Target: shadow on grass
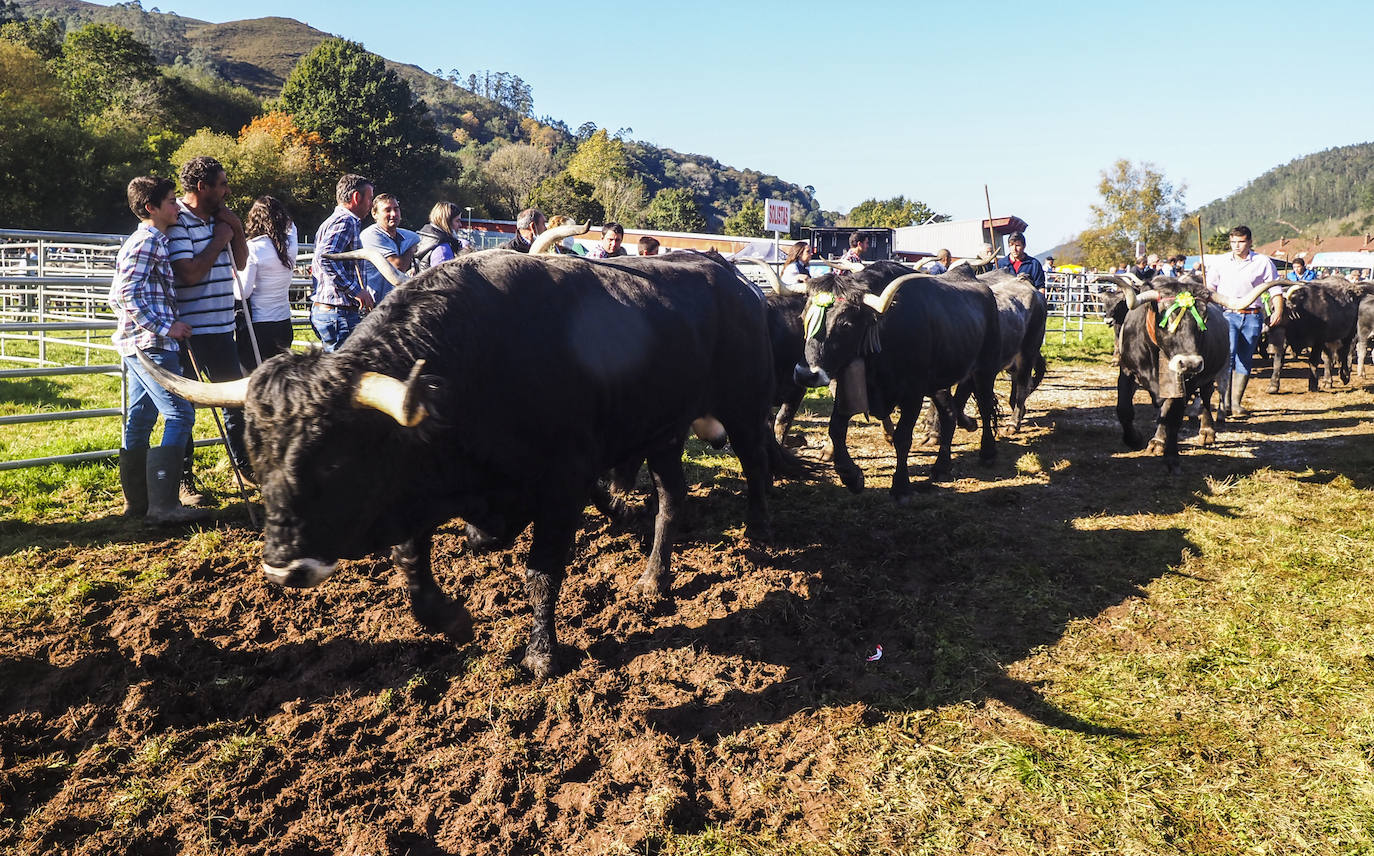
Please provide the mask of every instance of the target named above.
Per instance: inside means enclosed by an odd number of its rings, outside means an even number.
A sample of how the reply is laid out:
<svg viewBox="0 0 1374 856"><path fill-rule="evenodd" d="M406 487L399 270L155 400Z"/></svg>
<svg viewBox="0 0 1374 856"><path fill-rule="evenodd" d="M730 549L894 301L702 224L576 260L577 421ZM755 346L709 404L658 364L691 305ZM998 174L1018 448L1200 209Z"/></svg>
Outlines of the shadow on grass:
<svg viewBox="0 0 1374 856"><path fill-rule="evenodd" d="M0 404L10 404L28 407L39 405L59 409L74 409L82 406L82 400L66 394L65 386L44 378L25 378L17 380L0 380Z"/></svg>

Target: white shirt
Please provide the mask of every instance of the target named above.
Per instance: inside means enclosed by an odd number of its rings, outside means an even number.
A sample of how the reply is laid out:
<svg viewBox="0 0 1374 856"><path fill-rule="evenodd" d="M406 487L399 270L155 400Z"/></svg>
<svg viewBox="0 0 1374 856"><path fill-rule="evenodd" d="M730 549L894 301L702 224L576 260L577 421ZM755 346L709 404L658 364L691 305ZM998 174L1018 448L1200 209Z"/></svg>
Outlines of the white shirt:
<svg viewBox="0 0 1374 856"><path fill-rule="evenodd" d="M290 320L289 291L294 268L283 265L269 237L263 234L248 241L248 261L241 280L243 298L248 300L249 310L254 322ZM293 223L287 234L288 258L294 260L298 251L298 237Z"/></svg>

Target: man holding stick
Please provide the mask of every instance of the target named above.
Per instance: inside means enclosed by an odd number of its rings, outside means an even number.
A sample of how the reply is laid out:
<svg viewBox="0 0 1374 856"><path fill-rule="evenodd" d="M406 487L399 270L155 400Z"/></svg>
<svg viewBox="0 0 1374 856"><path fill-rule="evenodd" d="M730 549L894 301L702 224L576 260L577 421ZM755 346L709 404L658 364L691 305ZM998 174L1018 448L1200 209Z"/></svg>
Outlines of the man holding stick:
<svg viewBox="0 0 1374 856"><path fill-rule="evenodd" d="M183 195L179 201L179 216L167 231L176 295L178 316L192 327L194 331L182 353L183 374L195 378L198 365L212 382L232 381L243 377L235 345L234 274L246 264L248 251L242 220L224 204L230 190L225 170L215 158L201 155L185 163L180 174ZM227 450L232 465L248 481L254 480L244 446L242 410L225 408L224 417ZM188 441L182 477L182 501L196 505L202 501L193 476L193 445Z"/></svg>

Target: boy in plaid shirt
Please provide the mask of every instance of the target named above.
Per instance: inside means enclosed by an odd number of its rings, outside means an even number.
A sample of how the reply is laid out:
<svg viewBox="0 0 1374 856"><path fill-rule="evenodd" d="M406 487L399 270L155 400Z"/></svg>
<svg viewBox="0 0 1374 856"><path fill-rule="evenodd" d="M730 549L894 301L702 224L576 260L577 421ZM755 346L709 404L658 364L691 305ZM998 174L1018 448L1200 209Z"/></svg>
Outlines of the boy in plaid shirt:
<svg viewBox="0 0 1374 856"><path fill-rule="evenodd" d="M166 230L176 220L179 212L174 183L168 179L142 175L131 181L126 192L130 208L140 221L139 227L124 243L119 251L108 301L116 315L117 327L112 339L127 371L128 406L119 463L126 516L144 516L153 524L185 522L204 518L206 511L182 507L178 495L182 453L194 427L194 406L160 386L137 359L137 349L166 370L180 375L179 344L191 336L191 327L177 318ZM149 450L150 437L159 412L165 421L161 447Z"/></svg>

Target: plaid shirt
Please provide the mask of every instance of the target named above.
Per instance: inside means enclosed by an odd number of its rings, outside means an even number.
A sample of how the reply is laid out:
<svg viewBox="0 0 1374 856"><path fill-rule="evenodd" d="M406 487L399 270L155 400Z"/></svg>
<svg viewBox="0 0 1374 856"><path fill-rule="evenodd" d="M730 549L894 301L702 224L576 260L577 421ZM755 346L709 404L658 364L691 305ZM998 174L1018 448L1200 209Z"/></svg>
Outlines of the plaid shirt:
<svg viewBox="0 0 1374 856"><path fill-rule="evenodd" d="M326 260L322 254L342 252L361 248L360 233L360 218L341 206L336 206L334 213L322 223L316 235L315 250L311 269L314 288L311 297L312 302L331 305L341 308L357 309L361 306L359 295L361 291L357 263Z"/></svg>
<svg viewBox="0 0 1374 856"><path fill-rule="evenodd" d="M167 236L154 227L142 222L138 229L124 242L117 256L115 276L112 281L108 301L116 315L117 327L112 340L121 356L133 356L136 348L179 351L179 343L166 335L178 320Z"/></svg>

